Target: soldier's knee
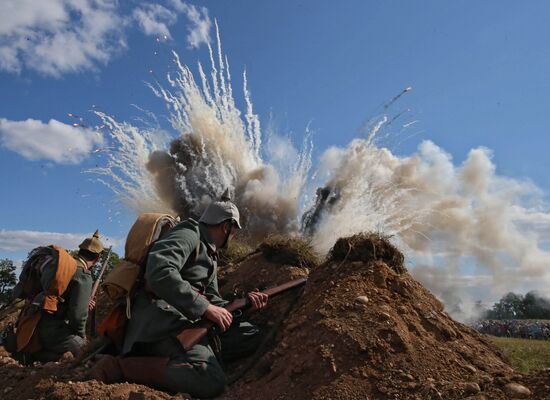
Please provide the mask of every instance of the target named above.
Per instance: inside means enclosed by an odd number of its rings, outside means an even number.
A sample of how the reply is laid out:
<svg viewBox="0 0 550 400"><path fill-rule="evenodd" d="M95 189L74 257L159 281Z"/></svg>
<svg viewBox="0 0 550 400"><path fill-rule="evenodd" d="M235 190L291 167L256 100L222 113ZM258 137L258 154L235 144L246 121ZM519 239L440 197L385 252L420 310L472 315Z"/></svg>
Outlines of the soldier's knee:
<svg viewBox="0 0 550 400"><path fill-rule="evenodd" d="M225 375L220 367L216 365L209 365L202 363L193 365L185 362L177 362L172 361L169 365L166 371L166 385L168 390L173 392L186 393L194 397L203 398L208 398L215 397L223 393L226 384Z"/></svg>

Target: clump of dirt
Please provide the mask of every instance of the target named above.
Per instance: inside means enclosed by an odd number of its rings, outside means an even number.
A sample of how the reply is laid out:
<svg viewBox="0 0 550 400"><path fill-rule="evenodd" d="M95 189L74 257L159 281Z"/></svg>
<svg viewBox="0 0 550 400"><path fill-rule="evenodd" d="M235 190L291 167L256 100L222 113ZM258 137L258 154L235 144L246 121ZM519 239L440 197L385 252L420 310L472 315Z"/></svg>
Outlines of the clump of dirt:
<svg viewBox="0 0 550 400"><path fill-rule="evenodd" d="M280 235L271 235L266 238L264 242L259 245L258 250L262 252L267 260L274 263L290 265L312 269L319 264L319 258L308 243L302 239Z"/></svg>
<svg viewBox="0 0 550 400"><path fill-rule="evenodd" d="M378 260L382 261L396 272L400 274L407 271L404 265L405 258L401 252L391 242L389 236L385 236L378 233L361 233L353 236L338 239L332 248L329 253L329 258L335 261L362 261L366 263Z"/></svg>
<svg viewBox="0 0 550 400"><path fill-rule="evenodd" d="M347 261L361 261L366 263L377 260L380 260L384 262L398 273L406 272L404 265L404 255L390 242L390 237L375 233L363 233L348 237L338 239L329 253L329 258L336 261L340 260Z"/></svg>

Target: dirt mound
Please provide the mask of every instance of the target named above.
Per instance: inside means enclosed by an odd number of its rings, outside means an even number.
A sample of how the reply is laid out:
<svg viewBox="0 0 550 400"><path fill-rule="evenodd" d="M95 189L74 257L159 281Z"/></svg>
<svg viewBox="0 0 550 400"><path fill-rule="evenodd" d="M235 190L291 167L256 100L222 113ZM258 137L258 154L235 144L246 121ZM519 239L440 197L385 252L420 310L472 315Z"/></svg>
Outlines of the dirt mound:
<svg viewBox="0 0 550 400"><path fill-rule="evenodd" d="M219 269L219 284L223 294L244 293L257 287L270 286L310 274L304 293L298 298L294 292L272 299L267 311L250 316L264 330L263 344L255 357L228 366L229 378L241 378L230 386L222 398L227 399L260 398L265 399L508 399L522 384L531 390L531 398L550 398L547 394L550 377L546 371L527 376L515 373L495 346L475 331L451 319L443 310L442 304L408 274L403 266L403 255L384 237L377 235L362 235L338 241L326 262L321 265L306 263L296 255L295 243L285 246L283 241L264 245L237 264L229 264ZM160 399L175 398L164 393L140 385L126 384L106 385L88 379L88 366L73 367L72 360L41 366L21 367L4 353L0 359L0 398L9 400L38 399ZM101 296L97 305L106 304Z"/></svg>
<svg viewBox="0 0 550 400"><path fill-rule="evenodd" d="M376 235L362 235L340 240L335 246L328 261L312 271L304 293L276 339L276 345L261 358L253 369L242 379L229 388L226 397L232 399L260 397L266 399L459 399L481 394L492 399L505 399L504 385L514 380L514 372L496 347L481 335L468 327L454 321L444 312L442 304L406 272L403 266L403 257L386 238Z"/></svg>

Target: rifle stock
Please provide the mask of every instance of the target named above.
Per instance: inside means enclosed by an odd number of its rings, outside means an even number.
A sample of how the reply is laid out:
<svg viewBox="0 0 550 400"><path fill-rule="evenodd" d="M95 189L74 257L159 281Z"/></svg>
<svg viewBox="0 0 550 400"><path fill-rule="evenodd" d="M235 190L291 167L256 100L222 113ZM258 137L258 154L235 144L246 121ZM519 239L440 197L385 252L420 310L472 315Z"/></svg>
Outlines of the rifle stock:
<svg viewBox="0 0 550 400"><path fill-rule="evenodd" d="M194 345L198 343L207 335L209 330L215 325L212 321L203 319L191 327L185 329L177 335L177 339L181 344L185 351L190 350ZM302 286L307 282L307 278L299 278L280 285L261 291L271 297L296 287ZM244 298L235 300L225 307L230 312L247 307L249 304L248 299Z"/></svg>

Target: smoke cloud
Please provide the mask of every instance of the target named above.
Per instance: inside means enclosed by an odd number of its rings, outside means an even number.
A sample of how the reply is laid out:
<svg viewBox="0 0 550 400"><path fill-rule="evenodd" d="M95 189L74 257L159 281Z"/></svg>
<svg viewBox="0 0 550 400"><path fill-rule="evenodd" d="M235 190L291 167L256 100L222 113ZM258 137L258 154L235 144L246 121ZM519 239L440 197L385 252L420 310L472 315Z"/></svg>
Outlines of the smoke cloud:
<svg viewBox="0 0 550 400"><path fill-rule="evenodd" d="M372 230L395 236L411 259L413 273L433 291L452 302L459 298L486 298L490 293L494 298L509 290L526 290L547 285L550 277L546 268L550 263L550 252L543 249L547 215L540 190L531 183L498 176L495 172L491 151L485 148L472 149L463 164L455 166L450 155L430 141L422 141L415 155L401 158L367 140L356 139L345 149L332 148L326 151L321 159L321 166L330 176L323 188L338 198L329 207L317 205L313 244L322 252L326 252L337 238L365 230ZM538 214L544 215L537 227L529 222Z"/></svg>

